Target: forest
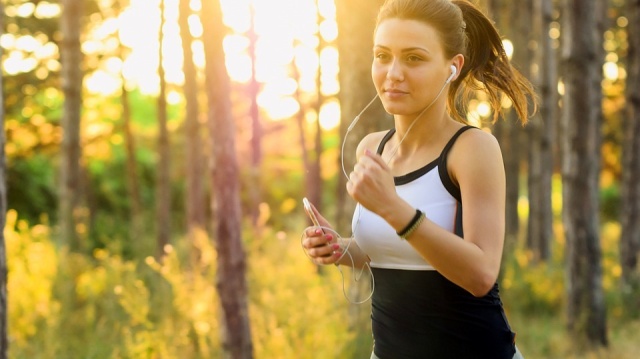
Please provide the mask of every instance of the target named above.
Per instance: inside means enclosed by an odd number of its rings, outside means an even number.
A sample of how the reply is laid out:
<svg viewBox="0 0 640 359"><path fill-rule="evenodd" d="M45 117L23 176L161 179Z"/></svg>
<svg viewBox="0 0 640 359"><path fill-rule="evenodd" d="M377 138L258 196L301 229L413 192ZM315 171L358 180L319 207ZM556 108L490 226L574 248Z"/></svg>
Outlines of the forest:
<svg viewBox="0 0 640 359"><path fill-rule="evenodd" d="M355 204L346 192L344 170L354 166L357 143L369 132L392 128L393 120L376 101L345 138L349 125L376 93L371 80L372 37L377 10L385 0L4 0L0 5L1 97L0 128L0 285L0 359L75 358L369 358L372 349L370 283L367 273L312 263L301 248L302 231L311 224L301 202L306 196L341 233L349 233ZM496 136L503 153L507 181L505 246L498 280L504 308L525 358L637 358L640 354L640 116L640 0L472 0L496 23L511 62L534 84L540 106L525 126L518 124L508 99L501 103L507 114L495 120L485 95L478 91L470 101L466 121Z"/></svg>

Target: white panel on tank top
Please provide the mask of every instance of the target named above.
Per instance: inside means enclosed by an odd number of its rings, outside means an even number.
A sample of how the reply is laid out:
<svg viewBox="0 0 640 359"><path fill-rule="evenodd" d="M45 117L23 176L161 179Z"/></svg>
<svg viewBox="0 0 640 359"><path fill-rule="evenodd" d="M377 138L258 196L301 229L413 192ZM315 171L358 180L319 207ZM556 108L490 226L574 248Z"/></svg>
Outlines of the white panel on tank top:
<svg viewBox="0 0 640 359"><path fill-rule="evenodd" d="M391 269L422 270L431 270L435 269L422 257L418 254L408 242L399 238L393 228L379 216L358 205L353 217L352 228L355 232L355 238L358 245L370 258L372 267ZM446 189L443 185L438 172L438 167L434 166L430 171L418 178L408 183L396 186L397 194L412 206L419 209L426 214L427 218L444 229L453 232L457 202Z"/></svg>

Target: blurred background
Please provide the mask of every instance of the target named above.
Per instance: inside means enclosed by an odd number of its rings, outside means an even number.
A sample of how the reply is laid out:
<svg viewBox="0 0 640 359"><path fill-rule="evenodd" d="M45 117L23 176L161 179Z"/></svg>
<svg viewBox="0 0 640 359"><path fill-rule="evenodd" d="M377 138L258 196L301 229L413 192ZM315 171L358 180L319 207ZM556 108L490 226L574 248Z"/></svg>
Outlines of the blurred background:
<svg viewBox="0 0 640 359"><path fill-rule="evenodd" d="M365 298L370 290L367 275L356 283L347 269L344 278L335 266L320 268L310 262L300 247L302 230L310 224L301 206L307 196L343 236L349 236L353 201L345 194L342 161L348 173L354 163L356 145L368 131L391 129L393 121L376 101L345 140L347 126L376 93L370 79L372 36L379 0L4 0L0 32L3 94L0 183L1 204L0 267L2 274L0 358L368 358L371 352L370 303L352 304L344 297ZM474 2L494 20L513 64L535 84L541 105L525 127L517 123L508 100L503 101L506 115L496 121L485 96L479 91L470 102L466 121L496 135L503 150L507 180L507 234L499 283L506 312L525 358L637 358L640 351L640 271L637 264L640 240L640 2L629 0L483 0Z"/></svg>

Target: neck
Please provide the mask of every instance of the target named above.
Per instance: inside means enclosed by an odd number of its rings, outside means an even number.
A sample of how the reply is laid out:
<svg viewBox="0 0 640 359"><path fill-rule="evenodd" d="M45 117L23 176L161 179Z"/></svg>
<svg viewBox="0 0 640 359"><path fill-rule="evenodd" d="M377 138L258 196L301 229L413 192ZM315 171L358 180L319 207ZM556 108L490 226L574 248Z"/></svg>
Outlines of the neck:
<svg viewBox="0 0 640 359"><path fill-rule="evenodd" d="M444 108L444 103L436 103L432 108L427 107L417 114L409 116L401 115L396 115L394 118L397 140L396 144L401 152L409 152L424 143L430 143L431 139L438 136L439 132L445 125L449 117Z"/></svg>

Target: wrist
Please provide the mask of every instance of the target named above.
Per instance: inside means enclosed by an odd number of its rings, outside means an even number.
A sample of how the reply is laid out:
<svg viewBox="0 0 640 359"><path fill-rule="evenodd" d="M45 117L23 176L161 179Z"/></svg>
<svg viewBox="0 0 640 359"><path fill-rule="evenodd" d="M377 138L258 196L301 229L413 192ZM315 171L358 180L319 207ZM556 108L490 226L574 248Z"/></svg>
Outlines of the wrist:
<svg viewBox="0 0 640 359"><path fill-rule="evenodd" d="M403 230L406 226L409 223L416 213L416 209L404 201L400 201L396 204L391 204L388 206L386 206L384 212L378 213L387 223L393 227L396 232Z"/></svg>
<svg viewBox="0 0 640 359"><path fill-rule="evenodd" d="M426 217L424 213L418 209L416 209L415 213L411 220L407 224L404 228L396 232L399 237L404 240L407 240L417 229L425 219Z"/></svg>

